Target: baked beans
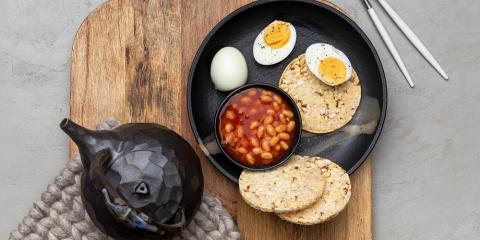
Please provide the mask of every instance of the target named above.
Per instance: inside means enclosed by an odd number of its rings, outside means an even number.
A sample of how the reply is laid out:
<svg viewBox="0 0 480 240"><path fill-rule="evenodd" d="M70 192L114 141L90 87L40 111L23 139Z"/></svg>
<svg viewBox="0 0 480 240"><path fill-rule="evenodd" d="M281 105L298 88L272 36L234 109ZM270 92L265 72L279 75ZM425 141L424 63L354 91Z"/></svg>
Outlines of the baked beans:
<svg viewBox="0 0 480 240"><path fill-rule="evenodd" d="M287 152L291 146L294 136L294 131L296 124L292 110L286 103L282 96L269 90L260 88L249 88L231 97L220 112L219 130L222 147L233 159L247 165L266 165L281 159Z"/></svg>

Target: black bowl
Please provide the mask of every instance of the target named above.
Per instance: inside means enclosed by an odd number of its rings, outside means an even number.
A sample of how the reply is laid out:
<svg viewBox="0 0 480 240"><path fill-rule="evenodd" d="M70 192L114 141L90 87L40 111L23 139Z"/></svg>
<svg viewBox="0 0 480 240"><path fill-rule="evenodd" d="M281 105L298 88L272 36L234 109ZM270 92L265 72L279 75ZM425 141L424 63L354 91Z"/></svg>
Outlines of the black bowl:
<svg viewBox="0 0 480 240"><path fill-rule="evenodd" d="M187 106L190 123L196 140L211 164L230 180L237 182L242 168L230 162L217 146L214 130L215 111L229 93L217 91L213 85L210 76L210 64L213 57L218 50L226 46L236 47L244 54L248 68L248 83L264 83L278 85L278 80L286 67L294 58L303 53L310 44L321 42L331 44L348 55L351 62L361 81L362 98L356 113L346 126L334 132L326 134L313 134L304 132L294 154L327 158L338 164L351 175L365 161L377 142L381 133L387 110L387 84L380 59L372 44L365 34L355 22L338 10L324 3L311 0L269 0L267 1L255 1L236 10L220 21L205 38L193 60L189 74L187 94ZM283 20L291 23L296 27L297 39L293 52L283 61L271 66L262 66L255 62L252 52L253 43L259 32L273 20Z"/></svg>
<svg viewBox="0 0 480 240"><path fill-rule="evenodd" d="M300 140L301 136L301 115L297 106L292 98L284 91L278 87L268 84L255 83L257 84L248 84L236 89L229 94L223 101L220 105L216 112L215 117L215 136L217 143L222 151L229 160L241 168L250 170L255 171L266 170L271 169L280 165L284 163L294 153L297 146ZM252 88L258 88L265 89L269 90L278 94L288 103L289 107L293 110L294 114L295 125L294 136L292 144L284 156L277 160L269 164L265 165L247 165L235 160L235 158L229 155L227 151L223 147L221 140L219 128L219 119L225 104L227 104L231 97L237 94Z"/></svg>

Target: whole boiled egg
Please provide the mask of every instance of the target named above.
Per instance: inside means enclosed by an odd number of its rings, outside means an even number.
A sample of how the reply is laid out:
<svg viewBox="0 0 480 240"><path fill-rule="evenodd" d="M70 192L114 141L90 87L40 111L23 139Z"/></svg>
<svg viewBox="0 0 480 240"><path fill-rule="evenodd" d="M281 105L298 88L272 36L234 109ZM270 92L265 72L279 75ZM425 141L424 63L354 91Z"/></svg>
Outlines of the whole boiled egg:
<svg viewBox="0 0 480 240"><path fill-rule="evenodd" d="M294 27L291 23L276 20L271 23L265 28L261 31L255 40L253 47L253 54L254 58L259 64L264 65L272 65L278 63L286 58L292 51L295 45L296 39L296 31Z"/></svg>
<svg viewBox="0 0 480 240"><path fill-rule="evenodd" d="M351 79L352 75L352 67L350 61L346 55L341 51L337 49L333 46L328 44L322 43L317 43L309 46L306 51L305 56L308 68L312 73L324 83L331 86L335 86L343 83L346 81Z"/></svg>
<svg viewBox="0 0 480 240"><path fill-rule="evenodd" d="M237 48L231 47L224 47L217 52L214 56L211 63L210 72L211 78L215 88L221 91L230 91L239 87L243 85L247 82L248 74L248 70L246 61L243 55Z"/></svg>

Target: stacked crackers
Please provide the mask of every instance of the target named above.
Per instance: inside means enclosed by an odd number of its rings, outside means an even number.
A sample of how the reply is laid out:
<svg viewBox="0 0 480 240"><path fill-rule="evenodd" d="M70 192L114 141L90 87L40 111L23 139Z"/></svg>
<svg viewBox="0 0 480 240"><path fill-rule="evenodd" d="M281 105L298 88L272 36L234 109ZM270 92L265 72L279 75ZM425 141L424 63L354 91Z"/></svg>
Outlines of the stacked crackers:
<svg viewBox="0 0 480 240"><path fill-rule="evenodd" d="M340 167L329 160L318 157L313 157L294 155L283 165L272 170L259 172L244 170L240 176L239 183L240 192L245 202L254 208L266 212L272 212L278 215L282 219L294 223L304 225L311 225L321 223L329 220L337 215L346 207L351 195L351 186L348 174Z"/></svg>

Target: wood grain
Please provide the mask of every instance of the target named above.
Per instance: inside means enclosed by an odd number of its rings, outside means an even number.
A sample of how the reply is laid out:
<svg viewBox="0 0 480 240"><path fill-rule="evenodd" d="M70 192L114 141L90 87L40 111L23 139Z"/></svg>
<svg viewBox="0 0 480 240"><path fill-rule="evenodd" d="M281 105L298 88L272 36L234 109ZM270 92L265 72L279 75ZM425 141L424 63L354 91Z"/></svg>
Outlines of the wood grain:
<svg viewBox="0 0 480 240"><path fill-rule="evenodd" d="M346 211L329 223L307 227L298 226L281 221L273 215L261 213L249 207L241 200L236 185L230 182L211 166L196 144L188 122L186 107L186 88L188 73L192 59L201 42L214 25L230 12L251 0L218 0L214 1L202 0L191 1L147 0L110 0L91 13L79 28L73 46L72 55L70 117L87 127L93 128L95 124L110 116L114 116L122 122L153 122L162 124L176 131L188 140L195 148L202 161L202 168L205 178L206 189L218 197L234 216L245 239L371 239L372 234L371 227L371 162L370 158L352 177L352 199ZM75 147L71 143L71 152L76 152Z"/></svg>

